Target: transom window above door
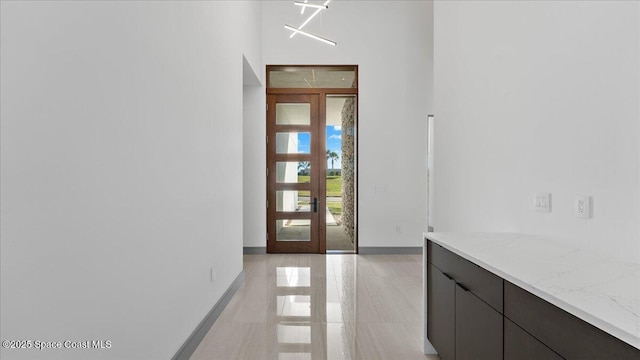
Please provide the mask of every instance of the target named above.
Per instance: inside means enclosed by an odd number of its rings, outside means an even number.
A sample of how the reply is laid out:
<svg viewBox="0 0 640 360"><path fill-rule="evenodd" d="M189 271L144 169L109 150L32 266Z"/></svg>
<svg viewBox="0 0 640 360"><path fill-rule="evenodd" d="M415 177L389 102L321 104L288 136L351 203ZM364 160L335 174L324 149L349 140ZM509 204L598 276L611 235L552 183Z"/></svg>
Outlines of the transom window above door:
<svg viewBox="0 0 640 360"><path fill-rule="evenodd" d="M357 88L357 73L356 66L270 66L267 75L267 83L269 88Z"/></svg>

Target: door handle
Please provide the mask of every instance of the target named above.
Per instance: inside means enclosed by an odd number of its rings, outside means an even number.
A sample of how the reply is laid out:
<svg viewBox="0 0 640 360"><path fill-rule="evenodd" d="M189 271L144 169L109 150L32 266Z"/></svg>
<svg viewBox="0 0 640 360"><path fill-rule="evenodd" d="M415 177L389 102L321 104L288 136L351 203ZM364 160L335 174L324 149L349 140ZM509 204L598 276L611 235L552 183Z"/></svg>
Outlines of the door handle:
<svg viewBox="0 0 640 360"><path fill-rule="evenodd" d="M316 198L314 198L313 203L313 212L315 213L317 212L318 204L318 199Z"/></svg>

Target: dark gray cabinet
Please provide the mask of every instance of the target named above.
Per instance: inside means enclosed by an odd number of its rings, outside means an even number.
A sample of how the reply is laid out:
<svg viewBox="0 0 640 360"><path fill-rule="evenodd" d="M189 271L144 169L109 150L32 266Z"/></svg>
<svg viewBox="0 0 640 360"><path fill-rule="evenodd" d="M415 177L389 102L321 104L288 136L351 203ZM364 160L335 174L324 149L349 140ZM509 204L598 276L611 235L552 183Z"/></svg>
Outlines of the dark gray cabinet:
<svg viewBox="0 0 640 360"><path fill-rule="evenodd" d="M505 317L504 320L504 360L562 360L563 358L518 326Z"/></svg>
<svg viewBox="0 0 640 360"><path fill-rule="evenodd" d="M548 302L505 280L505 310L503 315L567 360L599 360L604 359L627 360L640 360L640 350L639 350Z"/></svg>
<svg viewBox="0 0 640 360"><path fill-rule="evenodd" d="M489 272L435 244L429 243L427 262L428 266L427 279L427 330L428 338L443 360L501 360L503 349L503 316L498 310L503 308L502 280Z"/></svg>
<svg viewBox="0 0 640 360"><path fill-rule="evenodd" d="M429 265L428 278L428 308L428 332L430 341L438 351L442 360L455 360L455 290L456 286L454 281L450 278L446 277L442 272L433 265Z"/></svg>
<svg viewBox="0 0 640 360"><path fill-rule="evenodd" d="M627 360L640 360L640 350L582 320L558 307L463 258L439 245L429 241L427 245L427 337L443 360L600 360L604 359Z"/></svg>
<svg viewBox="0 0 640 360"><path fill-rule="evenodd" d="M502 314L503 308L503 280L494 274L436 244L431 243L428 258L431 262L445 274L455 280L455 282L460 284Z"/></svg>
<svg viewBox="0 0 640 360"><path fill-rule="evenodd" d="M503 316L468 290L459 285L456 285L455 301L456 305L455 331L456 333L455 344L456 360L495 360L502 359L503 349Z"/></svg>

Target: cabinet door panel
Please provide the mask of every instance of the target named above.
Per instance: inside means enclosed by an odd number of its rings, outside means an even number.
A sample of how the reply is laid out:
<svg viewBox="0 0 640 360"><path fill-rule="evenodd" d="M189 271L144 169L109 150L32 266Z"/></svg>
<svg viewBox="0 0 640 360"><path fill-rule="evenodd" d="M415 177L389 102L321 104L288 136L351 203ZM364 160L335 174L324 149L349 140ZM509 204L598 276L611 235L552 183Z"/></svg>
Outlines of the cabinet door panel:
<svg viewBox="0 0 640 360"><path fill-rule="evenodd" d="M455 360L455 283L434 266L429 264L428 270L427 291L428 306L427 323L427 337L431 343L438 352L442 360Z"/></svg>
<svg viewBox="0 0 640 360"><path fill-rule="evenodd" d="M503 359L503 316L491 307L467 290L457 285L455 293L456 305L456 319L455 324L456 337L455 344L456 360L498 360Z"/></svg>
<svg viewBox="0 0 640 360"><path fill-rule="evenodd" d="M511 321L506 318L504 320L504 360L562 360L564 359Z"/></svg>

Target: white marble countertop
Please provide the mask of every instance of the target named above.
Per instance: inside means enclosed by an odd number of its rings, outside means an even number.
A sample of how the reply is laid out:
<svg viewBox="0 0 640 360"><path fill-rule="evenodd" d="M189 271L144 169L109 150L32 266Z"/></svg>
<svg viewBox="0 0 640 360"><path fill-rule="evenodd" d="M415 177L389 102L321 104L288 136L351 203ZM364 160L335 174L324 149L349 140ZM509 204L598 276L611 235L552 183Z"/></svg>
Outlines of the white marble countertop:
<svg viewBox="0 0 640 360"><path fill-rule="evenodd" d="M425 233L424 237L549 302L635 347L640 349L640 263L626 263L609 260L601 256L542 237L521 234L507 233Z"/></svg>

